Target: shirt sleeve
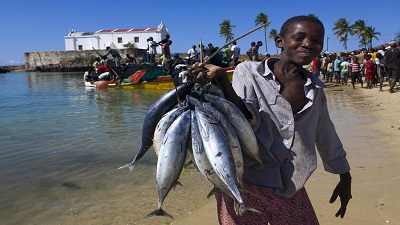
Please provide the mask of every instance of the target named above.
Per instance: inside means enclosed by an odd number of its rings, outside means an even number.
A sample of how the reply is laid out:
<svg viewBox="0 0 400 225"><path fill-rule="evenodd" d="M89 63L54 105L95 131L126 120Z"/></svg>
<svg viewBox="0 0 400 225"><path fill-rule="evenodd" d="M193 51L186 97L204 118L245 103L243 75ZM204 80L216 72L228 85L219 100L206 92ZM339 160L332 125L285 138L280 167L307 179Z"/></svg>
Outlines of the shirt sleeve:
<svg viewBox="0 0 400 225"><path fill-rule="evenodd" d="M249 121L254 130L257 130L260 125L260 117L257 97L253 87L254 80L251 73L251 69L249 67L245 67L246 63L242 63L237 66L233 75L232 85L236 93L242 100L245 104L247 108L252 115L252 117Z"/></svg>
<svg viewBox="0 0 400 225"><path fill-rule="evenodd" d="M320 114L319 120L317 125L316 138L316 144L317 148L322 160L323 164L325 170L331 173L337 174L341 174L350 171L350 167L348 162L346 158L346 153L341 142L333 124L330 118L327 106L327 100L323 89L319 89L320 91L322 104Z"/></svg>

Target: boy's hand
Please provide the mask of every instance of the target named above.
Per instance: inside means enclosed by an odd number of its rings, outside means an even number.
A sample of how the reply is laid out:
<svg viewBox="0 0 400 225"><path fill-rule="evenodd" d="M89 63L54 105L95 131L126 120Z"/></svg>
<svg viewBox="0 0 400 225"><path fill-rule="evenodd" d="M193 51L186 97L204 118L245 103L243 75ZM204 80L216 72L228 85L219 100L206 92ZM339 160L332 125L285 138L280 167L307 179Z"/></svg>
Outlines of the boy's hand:
<svg viewBox="0 0 400 225"><path fill-rule="evenodd" d="M337 217L340 215L341 218L343 218L345 214L347 207L348 203L352 197L351 192L351 176L349 172L342 174L340 174L340 180L335 189L334 190L329 202L332 203L336 200L339 195L341 206L337 213L334 215Z"/></svg>

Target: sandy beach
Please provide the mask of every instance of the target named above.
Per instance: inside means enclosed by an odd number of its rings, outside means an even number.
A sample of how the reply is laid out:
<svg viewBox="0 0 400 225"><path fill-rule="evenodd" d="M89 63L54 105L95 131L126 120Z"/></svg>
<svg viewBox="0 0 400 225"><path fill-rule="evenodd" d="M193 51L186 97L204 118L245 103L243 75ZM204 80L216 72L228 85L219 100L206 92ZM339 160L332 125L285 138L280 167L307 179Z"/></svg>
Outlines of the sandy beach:
<svg viewBox="0 0 400 225"><path fill-rule="evenodd" d="M338 199L334 204L329 204L329 199L334 188L339 180L339 176L325 172L320 161L318 163L318 168L307 183L306 187L317 215L321 224L344 224L348 225L361 224L365 225L390 224L400 224L400 214L398 213L400 206L399 188L400 182L400 153L399 148L400 124L400 92L392 94L387 92L387 85L381 93L378 88L368 89L360 88L352 89L351 85L343 86L330 85L325 92L341 92L342 98L330 97L327 102L340 101L345 101L344 107L339 109L342 113L339 118L332 118L347 152L353 178L352 191L353 198L349 204L345 218L341 219L334 216L340 205ZM173 222L174 225L201 225L218 224L215 199L211 198L203 205L193 210L189 210L186 218ZM348 124L349 119L354 119L356 123Z"/></svg>

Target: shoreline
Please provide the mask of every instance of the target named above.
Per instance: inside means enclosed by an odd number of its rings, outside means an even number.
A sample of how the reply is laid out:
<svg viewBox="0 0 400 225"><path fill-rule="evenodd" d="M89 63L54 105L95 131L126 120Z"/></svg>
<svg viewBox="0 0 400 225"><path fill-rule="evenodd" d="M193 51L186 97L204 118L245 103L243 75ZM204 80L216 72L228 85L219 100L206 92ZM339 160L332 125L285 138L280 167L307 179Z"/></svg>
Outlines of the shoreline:
<svg viewBox="0 0 400 225"><path fill-rule="evenodd" d="M400 106L399 102L400 92L389 94L387 90L387 81L381 93L378 88L368 89L360 88L352 89L350 85L344 86L331 84L325 92L341 91L355 101L348 104L355 104L357 115L340 115L344 117L358 116L357 126L349 126L345 123L337 122L338 118L332 118L338 133L345 147L351 167L352 181L352 192L353 198L349 204L344 218L338 218L334 216L340 206L339 200L329 205L329 199L339 179L338 176L324 171L320 158L318 156L318 167L306 184L306 188L319 220L320 224L372 224L399 224L400 216L396 211L400 206L400 197L397 197L400 177L397 173L400 169L400 152L398 152L398 138L400 134ZM218 224L215 199L211 197L207 203L188 213L185 218L172 222L173 225L189 225ZM349 113L345 108L343 114Z"/></svg>

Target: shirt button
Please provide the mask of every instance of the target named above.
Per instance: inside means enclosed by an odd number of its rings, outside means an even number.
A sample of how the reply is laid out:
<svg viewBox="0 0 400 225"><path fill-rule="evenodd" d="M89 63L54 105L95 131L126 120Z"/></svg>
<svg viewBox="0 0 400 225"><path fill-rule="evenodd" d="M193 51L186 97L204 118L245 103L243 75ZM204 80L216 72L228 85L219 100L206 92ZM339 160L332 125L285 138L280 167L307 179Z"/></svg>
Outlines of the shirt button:
<svg viewBox="0 0 400 225"><path fill-rule="evenodd" d="M284 144L287 145L289 144L289 141L284 141Z"/></svg>
<svg viewBox="0 0 400 225"><path fill-rule="evenodd" d="M286 123L290 125L293 123L290 121L290 120Z"/></svg>

